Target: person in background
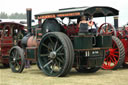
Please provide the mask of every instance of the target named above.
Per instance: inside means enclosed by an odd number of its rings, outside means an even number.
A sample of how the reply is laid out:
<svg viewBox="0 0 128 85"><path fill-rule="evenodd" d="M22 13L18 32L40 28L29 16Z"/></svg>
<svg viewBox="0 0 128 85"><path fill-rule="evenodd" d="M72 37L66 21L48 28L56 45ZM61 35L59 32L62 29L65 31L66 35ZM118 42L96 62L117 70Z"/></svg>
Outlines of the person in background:
<svg viewBox="0 0 128 85"><path fill-rule="evenodd" d="M87 16L81 16L81 21L80 21L78 26L79 28L79 33L88 33L88 29L90 25L90 28L93 24L93 22L92 21L88 21L86 17Z"/></svg>

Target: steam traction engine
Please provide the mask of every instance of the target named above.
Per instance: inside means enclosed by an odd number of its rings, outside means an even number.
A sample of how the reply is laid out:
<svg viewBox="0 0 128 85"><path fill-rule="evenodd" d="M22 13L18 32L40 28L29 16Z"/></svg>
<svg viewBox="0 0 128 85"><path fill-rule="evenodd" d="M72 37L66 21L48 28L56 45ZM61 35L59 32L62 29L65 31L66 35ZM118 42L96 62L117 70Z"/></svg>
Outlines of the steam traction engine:
<svg viewBox="0 0 128 85"><path fill-rule="evenodd" d="M128 27L127 25L123 27L118 27L118 16L115 16L114 19L115 24L114 24L115 26L114 27L111 25L107 23L105 25L107 26L103 26L98 29L98 33L102 35L106 34L105 35L111 34L113 35L112 40L112 48L111 48L108 50L106 50L106 53L104 62L102 68L105 69L116 69L122 66L124 67L128 67Z"/></svg>
<svg viewBox="0 0 128 85"><path fill-rule="evenodd" d="M81 7L75 8L59 9L59 11L42 13L35 15L35 18L38 19L38 28L32 29L31 28L31 9L27 9L27 16L28 30L28 34L22 38L22 49L18 46L14 46L10 51L10 66L13 72L19 73L23 71L25 62L25 60L36 60L37 62L38 67L43 71L43 73L49 76L64 76L69 73L72 67L73 67L79 72L83 72L90 73L98 71L103 63L105 50L106 50L112 46L112 39L111 35L96 35L96 32L89 31L88 33L82 33L82 35L79 35L78 30L79 32L78 24L79 20L82 15L89 16L98 17L111 16L118 15L118 10L115 9L110 7L102 7L96 6L98 7ZM64 18L68 18L68 23L66 24L63 22ZM73 23L72 19L77 19L77 23ZM43 22L42 24L42 20L44 20Z"/></svg>
<svg viewBox="0 0 128 85"><path fill-rule="evenodd" d="M25 27L24 26L18 23L10 22L0 22L0 63L2 63L4 67L9 67L9 52L11 48L15 45L21 46L21 40L25 34L25 29L24 31Z"/></svg>

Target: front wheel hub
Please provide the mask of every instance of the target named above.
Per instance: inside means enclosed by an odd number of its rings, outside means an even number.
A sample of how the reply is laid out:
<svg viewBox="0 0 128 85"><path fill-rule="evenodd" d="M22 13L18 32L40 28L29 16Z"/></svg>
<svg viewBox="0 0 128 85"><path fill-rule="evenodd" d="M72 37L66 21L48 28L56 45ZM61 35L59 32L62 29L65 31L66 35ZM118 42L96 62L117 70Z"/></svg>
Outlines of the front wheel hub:
<svg viewBox="0 0 128 85"><path fill-rule="evenodd" d="M57 52L54 51L50 52L50 53L48 57L54 59L56 58L56 53Z"/></svg>
<svg viewBox="0 0 128 85"><path fill-rule="evenodd" d="M16 60L16 58L13 58L14 63Z"/></svg>

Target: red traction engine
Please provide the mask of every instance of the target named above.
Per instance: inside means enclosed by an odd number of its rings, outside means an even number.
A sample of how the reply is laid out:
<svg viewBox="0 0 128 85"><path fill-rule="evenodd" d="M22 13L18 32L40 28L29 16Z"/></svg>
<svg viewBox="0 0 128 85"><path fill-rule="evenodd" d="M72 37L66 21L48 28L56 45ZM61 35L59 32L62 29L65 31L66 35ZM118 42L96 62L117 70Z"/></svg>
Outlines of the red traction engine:
<svg viewBox="0 0 128 85"><path fill-rule="evenodd" d="M15 45L16 45L20 46L20 42L22 38L23 37L25 32L24 29L25 28L22 24L11 22L0 22L0 63L2 63L4 67L9 67L9 52L11 48Z"/></svg>
<svg viewBox="0 0 128 85"><path fill-rule="evenodd" d="M113 35L112 38L113 42L112 40L112 48L111 48L108 50L106 50L106 53L103 65L102 66L103 69L116 69L122 66L124 67L128 67L128 26L120 27L118 27L118 16L115 16L114 19L114 27L108 23L105 23L103 27L102 25L98 30L98 33L101 34L109 35L109 34Z"/></svg>

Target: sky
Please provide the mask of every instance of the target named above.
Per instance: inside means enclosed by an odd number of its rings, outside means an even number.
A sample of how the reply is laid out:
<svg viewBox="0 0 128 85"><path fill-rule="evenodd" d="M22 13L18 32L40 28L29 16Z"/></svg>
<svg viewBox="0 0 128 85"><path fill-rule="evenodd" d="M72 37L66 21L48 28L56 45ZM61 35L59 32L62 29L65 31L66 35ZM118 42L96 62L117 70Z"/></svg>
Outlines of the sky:
<svg viewBox="0 0 128 85"><path fill-rule="evenodd" d="M0 3L1 3L0 6L0 12L5 12L9 14L17 12L20 13L26 13L26 8L32 8L33 17L36 13L37 14L41 12L48 11L52 11L57 10L61 8L77 7L86 6L108 6L113 7L119 10L120 11L119 14L119 26L121 26L127 23L128 21L128 0L1 0Z"/></svg>

